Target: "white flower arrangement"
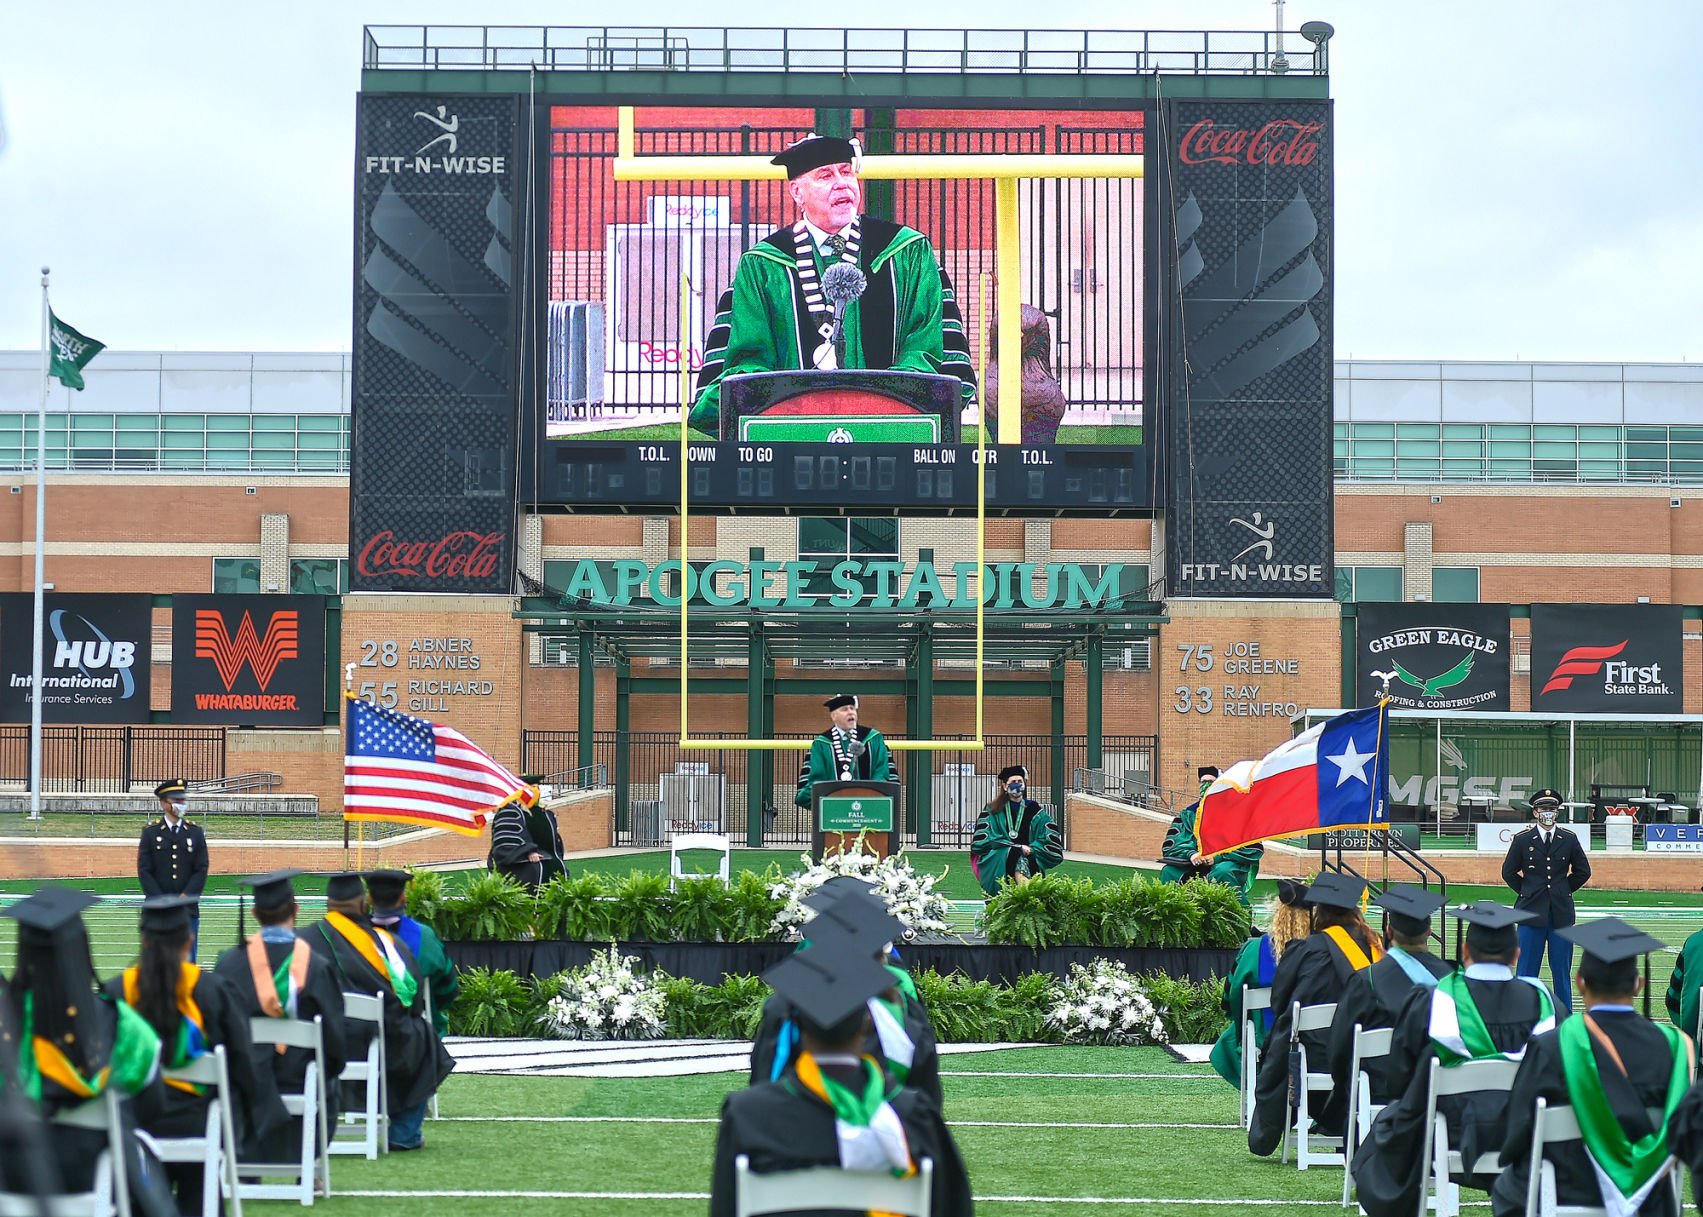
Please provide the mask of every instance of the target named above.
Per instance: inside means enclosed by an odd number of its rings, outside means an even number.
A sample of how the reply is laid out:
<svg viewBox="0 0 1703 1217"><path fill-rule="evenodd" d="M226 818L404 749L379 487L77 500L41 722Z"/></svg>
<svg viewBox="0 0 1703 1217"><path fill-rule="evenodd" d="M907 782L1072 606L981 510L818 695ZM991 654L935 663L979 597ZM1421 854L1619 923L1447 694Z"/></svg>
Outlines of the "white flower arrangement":
<svg viewBox="0 0 1703 1217"><path fill-rule="evenodd" d="M547 1033L563 1039L606 1040L640 1040L661 1038L665 1030L666 996L647 976L633 970L638 958L620 955L612 944L606 952L595 953L586 965L561 974L558 994L550 998L538 1022Z"/></svg>
<svg viewBox="0 0 1703 1217"><path fill-rule="evenodd" d="M1068 977L1054 988L1046 1020L1060 1029L1066 1042L1130 1045L1167 1043L1167 1037L1159 1010L1121 962L1099 958L1089 967L1072 963Z"/></svg>
<svg viewBox="0 0 1703 1217"><path fill-rule="evenodd" d="M924 933L947 933L951 903L933 889L941 876L918 873L901 852L879 860L872 854L858 849L825 856L821 863L813 863L807 853L800 856L804 869L789 875L771 886L770 895L785 902L771 924L770 931L792 941L802 937L804 926L816 913L801 903L831 878L845 874L871 884L892 914L907 926L907 938Z"/></svg>

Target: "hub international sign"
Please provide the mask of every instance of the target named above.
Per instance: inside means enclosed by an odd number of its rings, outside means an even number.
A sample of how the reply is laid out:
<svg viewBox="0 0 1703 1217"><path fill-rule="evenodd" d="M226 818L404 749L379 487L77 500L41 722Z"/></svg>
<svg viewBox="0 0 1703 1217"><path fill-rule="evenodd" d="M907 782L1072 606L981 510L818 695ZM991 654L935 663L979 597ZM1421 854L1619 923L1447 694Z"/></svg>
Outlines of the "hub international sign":
<svg viewBox="0 0 1703 1217"><path fill-rule="evenodd" d="M1682 608L1678 605L1633 604L1597 605L1533 604L1531 612L1531 699L1533 711L1619 713L1680 713L1683 709Z"/></svg>
<svg viewBox="0 0 1703 1217"><path fill-rule="evenodd" d="M43 722L133 724L150 721L152 598L147 595L79 595L50 593L45 596L42 646ZM9 722L27 722L31 718L33 599L30 593L7 593L0 597L0 717Z"/></svg>
<svg viewBox="0 0 1703 1217"><path fill-rule="evenodd" d="M172 654L172 721L245 725L317 725L322 721L324 694L324 597L257 595L247 596L189 595L173 597Z"/></svg>

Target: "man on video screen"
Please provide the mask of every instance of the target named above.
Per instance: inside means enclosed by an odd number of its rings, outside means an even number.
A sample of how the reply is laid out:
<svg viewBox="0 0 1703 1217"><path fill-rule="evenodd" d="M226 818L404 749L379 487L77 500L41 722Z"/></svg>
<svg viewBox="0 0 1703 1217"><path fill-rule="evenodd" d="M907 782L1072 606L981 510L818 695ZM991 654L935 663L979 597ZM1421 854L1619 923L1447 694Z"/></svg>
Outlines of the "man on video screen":
<svg viewBox="0 0 1703 1217"><path fill-rule="evenodd" d="M788 173L788 190L801 219L768 235L741 256L732 286L719 302L689 421L697 429L718 433L721 381L745 373L806 369L897 369L959 376L965 402L974 396L974 380L962 323L949 281L926 237L913 229L860 214L859 147L852 139L809 135L772 159ZM836 303L856 290L860 276L836 270L837 264L857 269L863 281L861 291L841 306L840 329L834 327Z"/></svg>

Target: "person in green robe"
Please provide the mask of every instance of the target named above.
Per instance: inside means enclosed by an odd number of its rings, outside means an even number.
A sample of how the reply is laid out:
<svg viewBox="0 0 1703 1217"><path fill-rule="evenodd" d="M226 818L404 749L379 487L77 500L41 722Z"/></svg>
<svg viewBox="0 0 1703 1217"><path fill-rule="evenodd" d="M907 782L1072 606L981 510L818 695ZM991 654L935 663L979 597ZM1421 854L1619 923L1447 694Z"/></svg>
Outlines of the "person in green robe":
<svg viewBox="0 0 1703 1217"><path fill-rule="evenodd" d="M1679 952L1667 988L1665 1000L1670 1022L1696 1042L1699 1012L1699 988L1703 986L1703 929L1688 936Z"/></svg>
<svg viewBox="0 0 1703 1217"><path fill-rule="evenodd" d="M732 286L718 305L689 418L692 427L719 436L721 386L727 377L756 372L814 369L891 369L958 376L962 401L972 400L976 388L961 318L949 282L928 239L917 230L860 214L859 150L855 140L812 135L795 143L772 159L788 173L788 192L801 214L798 222L769 234L740 257ZM845 304L839 320L823 288L829 269L837 262L858 268L866 282L861 295Z"/></svg>
<svg viewBox="0 0 1703 1217"><path fill-rule="evenodd" d="M1200 853L1196 825L1199 803L1198 797L1196 802L1177 812L1169 826L1161 852L1160 882L1177 883L1193 879L1207 879L1225 884L1235 891L1244 907L1250 906L1250 894L1263 854L1263 844L1255 843L1211 857ZM1200 781L1199 794L1203 797L1220 773L1215 766L1203 766L1196 771Z"/></svg>
<svg viewBox="0 0 1703 1217"><path fill-rule="evenodd" d="M1239 1090L1243 1080L1242 1044L1243 1000L1247 988L1270 988L1286 948L1311 934L1311 913L1306 901L1307 885L1294 879L1279 879L1277 895L1268 903L1268 931L1247 941L1239 951L1223 992L1222 1007L1229 1021L1214 1044L1209 1060L1217 1074ZM1274 1018L1268 1009L1254 1024L1255 1048L1263 1048Z"/></svg>
<svg viewBox="0 0 1703 1217"><path fill-rule="evenodd" d="M1028 797L1028 772L1023 766L1011 766L999 771L1000 793L980 812L974 827L971 845L971 865L984 892L992 898L1007 881L1023 883L1060 865L1063 860L1063 840L1057 825L1038 803Z"/></svg>
<svg viewBox="0 0 1703 1217"><path fill-rule="evenodd" d="M371 903L370 918L373 925L389 931L411 951L430 997L433 1022L440 1037L447 1035L449 1026L448 1007L460 993L457 971L436 931L406 913L406 890L411 878L408 872L396 870L374 870L363 875Z"/></svg>
<svg viewBox="0 0 1703 1217"><path fill-rule="evenodd" d="M814 739L801 766L795 800L797 806L808 809L813 806L813 787L819 782L859 780L892 782L898 780L892 756L879 730L858 723L859 705L856 695L838 694L824 702L831 724Z"/></svg>

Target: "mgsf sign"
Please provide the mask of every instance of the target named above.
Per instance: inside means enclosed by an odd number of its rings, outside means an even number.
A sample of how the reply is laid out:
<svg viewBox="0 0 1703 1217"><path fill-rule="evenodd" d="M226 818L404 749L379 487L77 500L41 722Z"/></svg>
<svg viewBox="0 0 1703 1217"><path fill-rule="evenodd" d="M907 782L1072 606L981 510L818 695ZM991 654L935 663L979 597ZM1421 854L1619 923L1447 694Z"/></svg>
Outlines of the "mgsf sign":
<svg viewBox="0 0 1703 1217"><path fill-rule="evenodd" d="M146 595L80 595L51 593L45 596L42 644L42 719L49 723L147 723L150 718L151 684L152 598ZM29 722L35 692L32 669L33 597L30 593L7 593L0 597L0 717L9 722Z"/></svg>
<svg viewBox="0 0 1703 1217"><path fill-rule="evenodd" d="M1682 608L1677 605L1587 605L1533 604L1531 612L1531 697L1533 710L1563 713L1632 713L1675 714L1683 712Z"/></svg>

